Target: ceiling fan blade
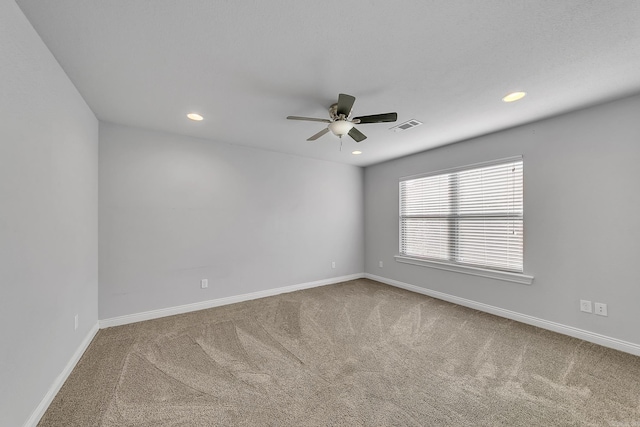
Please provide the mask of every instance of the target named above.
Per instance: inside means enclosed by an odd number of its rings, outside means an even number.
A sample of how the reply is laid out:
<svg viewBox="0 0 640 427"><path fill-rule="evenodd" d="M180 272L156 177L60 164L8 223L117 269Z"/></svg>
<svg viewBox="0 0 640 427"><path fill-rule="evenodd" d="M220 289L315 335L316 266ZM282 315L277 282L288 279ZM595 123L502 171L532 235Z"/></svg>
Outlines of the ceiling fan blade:
<svg viewBox="0 0 640 427"><path fill-rule="evenodd" d="M360 124L374 123L391 122L395 122L397 119L397 113L393 112L394 113L378 114L365 116L355 117L354 120L360 120Z"/></svg>
<svg viewBox="0 0 640 427"><path fill-rule="evenodd" d="M336 114L341 115L348 117L351 112L353 105L355 101L355 97L345 94L339 94L338 102L337 105Z"/></svg>
<svg viewBox="0 0 640 427"><path fill-rule="evenodd" d="M287 116L287 119L293 120L310 121L327 123L331 123L331 120L327 119L311 118L307 117L293 116Z"/></svg>
<svg viewBox="0 0 640 427"><path fill-rule="evenodd" d="M328 127L322 130L314 135L308 138L307 141L314 141L329 132L329 131Z"/></svg>
<svg viewBox="0 0 640 427"><path fill-rule="evenodd" d="M354 127L349 131L348 135L352 138L357 142L360 142L367 138L366 136Z"/></svg>

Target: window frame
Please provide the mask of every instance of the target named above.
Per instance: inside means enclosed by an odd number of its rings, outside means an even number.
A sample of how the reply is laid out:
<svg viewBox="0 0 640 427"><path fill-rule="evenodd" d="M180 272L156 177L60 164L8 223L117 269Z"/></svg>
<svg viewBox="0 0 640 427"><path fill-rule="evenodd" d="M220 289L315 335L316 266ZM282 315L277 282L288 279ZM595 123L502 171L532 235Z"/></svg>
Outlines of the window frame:
<svg viewBox="0 0 640 427"><path fill-rule="evenodd" d="M475 169L489 167L511 162L523 161L523 156L516 156L498 159L424 173L402 177L398 181L398 254L394 256L397 262L433 268L501 280L524 284L532 284L534 277L524 273L496 269L488 267L472 265L451 261L431 259L408 255L402 253L402 194L400 190L403 181L418 179L437 175L452 174L458 172ZM522 259L524 272L524 235L523 238L523 252ZM522 218L524 228L524 210ZM523 187L524 185L524 175L523 177Z"/></svg>

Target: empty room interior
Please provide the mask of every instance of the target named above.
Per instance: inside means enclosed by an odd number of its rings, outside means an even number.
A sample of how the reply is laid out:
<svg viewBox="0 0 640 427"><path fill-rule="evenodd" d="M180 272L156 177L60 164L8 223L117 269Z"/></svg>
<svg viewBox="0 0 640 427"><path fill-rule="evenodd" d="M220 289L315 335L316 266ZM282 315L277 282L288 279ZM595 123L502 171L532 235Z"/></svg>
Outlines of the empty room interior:
<svg viewBox="0 0 640 427"><path fill-rule="evenodd" d="M252 425L295 426L640 426L640 220L640 1L604 1L336 1L313 2L93 0L0 0L0 426L175 426Z"/></svg>

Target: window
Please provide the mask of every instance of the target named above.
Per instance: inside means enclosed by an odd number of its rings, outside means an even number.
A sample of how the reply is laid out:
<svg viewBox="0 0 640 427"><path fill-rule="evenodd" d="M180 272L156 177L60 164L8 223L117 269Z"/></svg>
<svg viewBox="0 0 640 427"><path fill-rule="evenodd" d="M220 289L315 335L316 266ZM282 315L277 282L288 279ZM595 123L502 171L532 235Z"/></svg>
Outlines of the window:
<svg viewBox="0 0 640 427"><path fill-rule="evenodd" d="M434 261L438 263L515 273L523 273L523 159L519 157L436 173L400 180L400 258L414 258Z"/></svg>

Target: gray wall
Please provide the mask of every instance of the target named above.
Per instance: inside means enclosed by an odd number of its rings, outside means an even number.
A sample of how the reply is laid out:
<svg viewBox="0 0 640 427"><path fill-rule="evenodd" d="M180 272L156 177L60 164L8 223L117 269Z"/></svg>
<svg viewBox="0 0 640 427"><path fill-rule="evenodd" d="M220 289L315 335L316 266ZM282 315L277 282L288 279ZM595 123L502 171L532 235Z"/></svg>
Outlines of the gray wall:
<svg viewBox="0 0 640 427"><path fill-rule="evenodd" d="M99 314L102 319L314 281L363 271L363 172L361 168L255 149L115 125L100 122L100 200L99 205L100 253L99 257L100 275ZM209 278L209 289L200 289L200 278ZM336 269L331 269L331 261L336 261Z"/></svg>
<svg viewBox="0 0 640 427"><path fill-rule="evenodd" d="M35 32L14 1L1 1L0 7L0 135L0 426L20 426L28 419L97 321L97 182L98 122L61 68ZM74 314L79 314L80 327L74 332Z"/></svg>
<svg viewBox="0 0 640 427"><path fill-rule="evenodd" d="M638 258L640 252L640 95L618 101L365 168L365 272L437 291L640 344L640 313L637 304L640 299L640 274L638 270ZM398 179L404 176L511 156L524 155L525 251L525 273L535 276L534 284L528 286L395 262L393 257L398 251ZM580 313L578 304L581 298L608 304L609 317ZM384 268L378 268L378 260L384 261Z"/></svg>

